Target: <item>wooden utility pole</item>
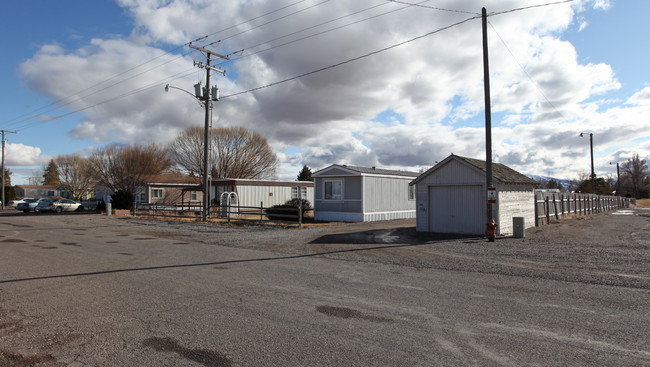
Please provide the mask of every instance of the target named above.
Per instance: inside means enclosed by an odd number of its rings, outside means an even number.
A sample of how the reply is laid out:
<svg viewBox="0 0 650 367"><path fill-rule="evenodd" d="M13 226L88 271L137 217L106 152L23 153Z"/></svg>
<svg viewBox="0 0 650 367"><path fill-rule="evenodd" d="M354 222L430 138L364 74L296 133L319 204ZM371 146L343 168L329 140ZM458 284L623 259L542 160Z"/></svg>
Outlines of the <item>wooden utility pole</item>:
<svg viewBox="0 0 650 367"><path fill-rule="evenodd" d="M4 165L5 159L5 143L6 145L5 137L5 133L17 133L14 131L0 130L2 133L2 159L1 163L2 175L2 194L1 203L0 205L3 210L6 202L5 197L5 163Z"/></svg>
<svg viewBox="0 0 650 367"><path fill-rule="evenodd" d="M225 71L211 66L211 55L228 60L229 58L207 49L193 45L190 42L189 46L206 54L206 64L195 61L194 65L205 68L206 70L206 86L203 90L203 96L196 96L203 101L205 109L204 142L203 173L203 201L202 220L207 222L209 207L209 182L208 178L209 162L209 139L211 100L218 100L218 89L215 89L211 99L210 74L211 70L217 71L225 75Z"/></svg>
<svg viewBox="0 0 650 367"><path fill-rule="evenodd" d="M487 12L485 6L482 9L482 28L483 50L484 82L485 108L485 123L486 145L486 190L492 187L493 183L492 170L492 153L491 130L491 106L489 76L488 40L487 37ZM493 208L493 204L488 202L487 205L487 222L489 223L494 217Z"/></svg>

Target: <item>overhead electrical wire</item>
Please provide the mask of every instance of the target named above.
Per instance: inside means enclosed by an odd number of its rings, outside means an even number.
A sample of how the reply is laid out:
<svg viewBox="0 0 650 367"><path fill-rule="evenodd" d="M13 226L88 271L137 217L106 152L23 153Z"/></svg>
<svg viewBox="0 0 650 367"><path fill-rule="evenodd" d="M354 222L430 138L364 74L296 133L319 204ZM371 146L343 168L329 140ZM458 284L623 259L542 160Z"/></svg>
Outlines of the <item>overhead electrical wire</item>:
<svg viewBox="0 0 650 367"><path fill-rule="evenodd" d="M464 20L422 35L384 48L353 58L321 68L289 78L265 85L228 95L223 95L220 99L229 98L267 88L340 66L392 49L459 25L474 19L480 18L479 14ZM162 83L159 81L126 93L92 105L55 117L57 119L83 111L124 97L129 96L154 87ZM206 39L220 32L219 31L196 39L165 53L143 63L93 86L87 88L81 91L82 92L93 88L137 68L187 45L192 42L196 42L200 40ZM492 16L539 7L568 3L576 0L565 0L556 2L530 6L513 9L489 14L488 16ZM276 10L257 17L252 19L258 19L262 17L303 2L307 0L302 0L297 2ZM301 38L303 39L308 38L337 29L344 27L340 26L333 29L321 32L317 34ZM394 1L388 0L388 2L398 3L402 3L409 6L416 6L420 4L405 3L400 1ZM453 11L449 9L426 7L436 10ZM275 21L286 18L287 17L279 17ZM222 31L237 27L233 26L227 28ZM316 5L322 4L330 0L326 0ZM282 45L288 44L299 41L296 40ZM63 99L71 98L76 95L72 95ZM55 101L47 106L57 103L59 101ZM107 88L114 86L120 83L116 83ZM267 50L258 51L257 53L267 51ZM364 20L376 18L374 17L364 19ZM273 22L273 21L263 24L265 25ZM359 21L350 24L357 24ZM251 29L260 28L258 26ZM458 13L463 11L454 11ZM279 45L272 48L280 47ZM229 38L235 37L231 35ZM245 24L245 22L239 24Z"/></svg>
<svg viewBox="0 0 650 367"><path fill-rule="evenodd" d="M429 36L454 27L475 19L480 18L480 16L474 16L436 30L410 39L378 50L355 57L344 61L321 68L305 73L296 76L258 87L228 95L221 96L221 100L266 88L267 88L310 75L337 67L380 53Z"/></svg>
<svg viewBox="0 0 650 367"><path fill-rule="evenodd" d="M269 47L265 49L240 56L237 60L252 56L294 43L318 36L350 26L396 12L409 8L411 5L395 9L366 18L329 29L306 36L295 39L284 43ZM268 43L292 36L305 31L312 29L355 15L389 4L391 2L388 2L366 8L359 11L355 12L312 26L291 33L265 42L260 43L254 46L248 47L242 50L242 51L256 48ZM228 63L228 61L217 64L222 65ZM425 0L421 2L426 2L430 0Z"/></svg>
<svg viewBox="0 0 650 367"><path fill-rule="evenodd" d="M238 26L264 17L277 12L304 2L308 0L301 0L268 12L227 28L207 35L186 43L181 46L176 47L141 64L135 66L122 72L93 85L76 92L66 97L55 100L50 103L3 122L3 124L8 124L11 126L27 120L32 120L34 114L51 106L56 107L43 112L45 112L57 110L74 102L74 100L61 105L61 103L70 99L77 97L77 99L84 98L96 93L103 91L116 85L131 79L136 76L140 75L173 61L186 55L184 54L180 55L174 59L142 72L120 82L116 83L87 95L80 95L83 93L102 85L156 60L164 56L172 53L184 47L193 42L196 42L226 30L234 28Z"/></svg>
<svg viewBox="0 0 650 367"><path fill-rule="evenodd" d="M480 15L480 13L465 11L450 9L443 8L430 6L422 5L419 3L412 3L403 1L393 0L386 0L386 1L394 3L402 4L412 6L426 8L435 10L451 12L467 14L472 15Z"/></svg>

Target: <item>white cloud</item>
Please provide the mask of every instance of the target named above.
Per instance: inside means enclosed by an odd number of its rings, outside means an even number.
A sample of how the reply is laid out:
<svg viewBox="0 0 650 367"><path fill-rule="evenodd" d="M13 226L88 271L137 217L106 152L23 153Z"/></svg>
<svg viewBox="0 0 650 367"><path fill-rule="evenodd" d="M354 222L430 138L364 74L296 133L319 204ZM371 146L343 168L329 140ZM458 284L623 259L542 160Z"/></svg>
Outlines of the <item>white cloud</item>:
<svg viewBox="0 0 650 367"><path fill-rule="evenodd" d="M10 166L30 166L41 165L50 158L41 156L41 148L29 146L22 144L17 144L7 143L5 149L5 165Z"/></svg>
<svg viewBox="0 0 650 367"><path fill-rule="evenodd" d="M452 153L484 158L483 103L483 76L479 18L393 49L279 85L228 98L228 95L327 67L414 38L471 17L467 14L412 7L379 16L383 12L401 9L403 5L387 2L376 8L283 38L278 37L379 4L367 2L331 2L318 6L308 2L247 23L242 22L278 8L277 3L258 0L237 2L118 0L136 23L131 36L123 39L95 39L87 47L69 52L56 45L47 45L21 65L21 75L30 86L55 100L74 95L66 108L83 111L83 120L68 133L75 139L90 139L98 144L114 140L129 142L169 141L186 126L203 124L203 110L192 98L179 90L163 93L165 83L190 90L193 84L204 79L204 71L192 68L192 59L203 60L201 55L184 47L185 56L164 53L156 45L180 45L195 38L225 30L201 42L223 41L209 47L222 54L244 49L243 54L224 64L228 77L215 77L225 98L214 104L214 125L241 125L255 130L269 139L282 158L281 175L292 180L304 163L316 169L335 163L411 169L430 165ZM579 132L588 128L600 137L611 133L611 137L599 140L615 147L644 130L641 121L612 126L611 119L631 119L647 113L648 88L629 98L630 106L603 110L595 98L621 87L610 65L581 63L574 46L560 37L584 6L607 9L609 1L587 1L575 7L563 4L490 17L490 62L493 112L504 118L494 122L495 156L523 172L565 175L576 173L573 165L588 145L576 138ZM494 12L539 3L535 1L490 0L485 7ZM371 121L386 109L403 116L403 124L386 124ZM440 1L436 7L478 12L478 8L452 1ZM264 52L256 52L329 29L329 32ZM302 9L299 13L280 20L283 15ZM291 148L300 150L300 154L285 154ZM155 56L156 60L132 70ZM342 27L365 18L372 19Z"/></svg>

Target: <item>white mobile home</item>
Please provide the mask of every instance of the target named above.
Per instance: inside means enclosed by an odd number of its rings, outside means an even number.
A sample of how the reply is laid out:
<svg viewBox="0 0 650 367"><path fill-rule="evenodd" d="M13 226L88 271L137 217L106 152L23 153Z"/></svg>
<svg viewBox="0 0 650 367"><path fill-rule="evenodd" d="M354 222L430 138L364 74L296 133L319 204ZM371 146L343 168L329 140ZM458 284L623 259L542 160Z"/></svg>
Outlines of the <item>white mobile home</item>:
<svg viewBox="0 0 650 367"><path fill-rule="evenodd" d="M409 182L416 178L419 173L402 171L340 165L332 165L314 173L315 184L314 211L314 220L354 222L415 218L415 198L414 193L409 186Z"/></svg>
<svg viewBox="0 0 650 367"><path fill-rule="evenodd" d="M410 184L416 186L417 218L416 230L420 232L429 232L467 234L486 234L487 211L486 161L462 157L453 154L422 174ZM537 182L530 178L502 164L492 163L493 183L497 193L497 199L493 207L494 217L498 225L497 234L513 234L513 217L523 217L526 229L535 225L534 200L534 190Z"/></svg>
<svg viewBox="0 0 650 367"><path fill-rule="evenodd" d="M301 198L306 199L313 205L314 193L314 183L309 181L288 181L266 180L225 178L211 180L211 197L219 201L223 193L236 193L239 200L239 205L246 207L260 207L260 204L265 208L283 204L299 195Z"/></svg>

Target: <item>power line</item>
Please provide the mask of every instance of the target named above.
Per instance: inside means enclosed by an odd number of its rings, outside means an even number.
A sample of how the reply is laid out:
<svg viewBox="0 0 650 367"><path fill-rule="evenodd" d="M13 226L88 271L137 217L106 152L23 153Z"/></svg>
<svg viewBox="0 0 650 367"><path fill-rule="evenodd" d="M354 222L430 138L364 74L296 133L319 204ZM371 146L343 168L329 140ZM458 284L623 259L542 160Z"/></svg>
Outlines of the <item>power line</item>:
<svg viewBox="0 0 650 367"><path fill-rule="evenodd" d="M192 43L209 37L226 30L234 28L238 26L264 17L277 12L304 2L308 0L300 0L250 19L227 28L196 39L174 48L141 64L133 67L113 76L91 86L83 89L69 96L53 101L50 103L3 122L3 124L16 124L31 119L35 113L52 106L57 106L56 108L50 109L44 112L53 111L70 104L74 102L73 100L62 105L57 105L74 97L84 98L110 88L116 85L131 79L136 76L140 75L171 62L186 55L181 55L174 59L147 70L129 78L113 84L105 88L96 91L88 95L80 96L83 93L117 78L169 54L170 54ZM64 116L70 115L66 113Z"/></svg>
<svg viewBox="0 0 650 367"><path fill-rule="evenodd" d="M487 16L490 16L499 15L509 13L536 8L562 4L577 1L575 0L562 0L564 1L560 1L529 6L511 9L509 10L497 12L492 13Z"/></svg>
<svg viewBox="0 0 650 367"><path fill-rule="evenodd" d="M310 75L337 67L380 53L429 36L462 24L475 19L480 18L480 16L474 16L461 21L425 34L387 47L365 54L328 66L305 73L289 78L265 85L254 88L244 91L222 96L221 99L228 98L247 93L270 87Z"/></svg>
<svg viewBox="0 0 650 367"><path fill-rule="evenodd" d="M382 13L356 21L332 28L326 30L302 37L280 44L273 46L252 53L246 54L234 60L236 61L278 48L282 47L331 32L354 25L386 15L391 14L408 8L412 5L408 5L403 7ZM310 29L316 28L322 25L326 24L376 8L388 4L388 2L363 9L359 11L343 16L309 27L303 29L253 46L245 49L255 48L265 44L271 42L297 34ZM426 2L430 0L425 0L421 2Z"/></svg>
<svg viewBox="0 0 650 367"><path fill-rule="evenodd" d="M466 11L450 9L436 7L423 5L414 3L404 2L406 1L390 0L386 0L389 2L397 3L412 6L425 8L442 11L460 13L474 15L480 15L480 13Z"/></svg>
<svg viewBox="0 0 650 367"><path fill-rule="evenodd" d="M523 66L518 60L500 35L496 30L492 24L488 22L493 30L500 40L508 52L524 73L527 77L533 84L546 101L551 105L554 110L562 116L565 117L563 113L556 108L556 107L545 94Z"/></svg>

